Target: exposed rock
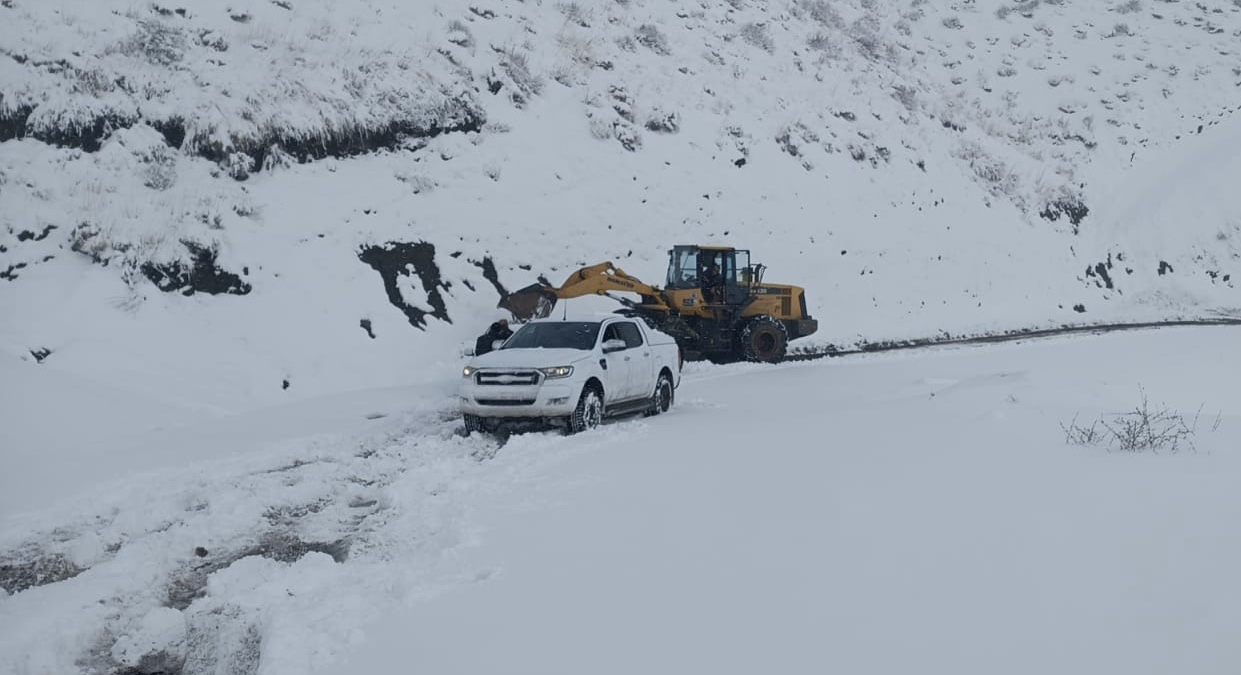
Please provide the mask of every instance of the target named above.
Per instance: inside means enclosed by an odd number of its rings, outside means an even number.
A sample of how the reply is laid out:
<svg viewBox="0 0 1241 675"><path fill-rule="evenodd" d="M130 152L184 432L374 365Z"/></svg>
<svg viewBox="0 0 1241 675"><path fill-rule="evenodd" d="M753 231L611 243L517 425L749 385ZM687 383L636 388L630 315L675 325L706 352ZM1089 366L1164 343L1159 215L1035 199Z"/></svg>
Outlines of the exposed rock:
<svg viewBox="0 0 1241 675"><path fill-rule="evenodd" d="M451 323L440 289L449 287L442 279L440 271L434 260L435 254L435 245L425 242L390 242L385 245L364 247L358 254L360 260L380 273L390 303L402 311L412 326L425 330L427 315ZM406 301L401 291L401 281L412 276L416 277L430 310L415 306Z"/></svg>
<svg viewBox="0 0 1241 675"><path fill-rule="evenodd" d="M188 266L180 261L165 263L144 262L140 267L141 273L164 292L181 291L183 295L189 296L195 293L246 295L252 290L252 286L244 281L237 275L220 268L217 262L217 251L212 247L208 247L190 240L182 240L182 244L187 248L191 255L193 262Z"/></svg>
<svg viewBox="0 0 1241 675"><path fill-rule="evenodd" d="M1053 222L1057 221L1063 216L1067 218L1072 226L1075 235L1082 221L1089 213L1089 208L1083 203L1076 199L1062 199L1051 202L1038 214L1045 219Z"/></svg>

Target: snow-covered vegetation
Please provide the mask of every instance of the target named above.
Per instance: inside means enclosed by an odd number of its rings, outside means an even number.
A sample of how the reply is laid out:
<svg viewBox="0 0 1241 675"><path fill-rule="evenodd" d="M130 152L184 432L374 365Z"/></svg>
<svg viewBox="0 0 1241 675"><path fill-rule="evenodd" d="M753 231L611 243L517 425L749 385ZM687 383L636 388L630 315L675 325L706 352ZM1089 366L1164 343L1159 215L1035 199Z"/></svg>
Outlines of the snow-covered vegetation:
<svg viewBox="0 0 1241 675"><path fill-rule="evenodd" d="M665 248L680 241L749 247L773 280L804 285L823 329L800 348L1003 328L1041 327L1128 317L1165 318L1236 306L1241 220L1235 189L1240 74L1235 63L1241 8L1230 2L950 4L809 0L680 4L656 2L331 3L314 1L229 4L14 2L0 6L0 182L0 266L15 320L4 336L12 350L82 351L84 361L98 361L100 340L146 352L150 340L179 340L147 322L201 304L185 321L256 371L261 400L322 391L315 370L338 367L368 384L417 367L411 348L441 351L469 338L492 314L499 291L610 258L645 280L661 282ZM95 292L57 300L67 314L129 313L126 330L85 340L78 320L49 326L42 289L71 275L91 278ZM358 253L390 243L425 246L420 265L393 260L388 286L402 286L397 303ZM290 337L335 335L331 366L288 353L273 373L270 353L286 351ZM246 294L194 301L159 292Z"/></svg>
<svg viewBox="0 0 1241 675"><path fill-rule="evenodd" d="M4 432L2 668L20 672L304 672L350 650L368 608L490 578L451 562L452 552L477 540L467 514L482 493L534 484L555 463L596 453L568 482L594 479L613 452L694 447L704 421L722 431L741 481L749 450L732 444L755 366L691 366L686 411L659 421L675 430L668 444L655 443L652 423L611 426L574 443L533 435L507 444L458 436L452 389L460 350L498 315L499 294L605 260L658 284L673 244L732 244L768 266L767 281L804 286L819 333L792 344L797 351L1074 324L1241 316L1241 0L0 0L0 431ZM917 463L944 485L971 475L987 448L1003 447L1022 461L1137 405L1186 423L1202 405L1198 451L1180 453L1172 493L1188 501L1141 501L1153 536L1092 558L1133 568L1135 583L1158 583L1157 559L1142 557L1190 521L1202 527L1186 557L1236 519L1229 491L1197 479L1212 471L1235 477L1236 391L1211 378L1228 371L1230 352L1215 342L1201 344L1204 362L1159 362L1172 340L1133 348L1154 382L1118 364L1092 368L1106 349L1036 372L1030 387L1008 387L1028 352L992 366L954 365L935 379L936 361L892 359L883 383L857 372L844 379L857 395L822 389L837 369L776 369L762 400L787 390L847 411L833 417L798 402L798 417L843 430L780 423L761 442L815 451L783 458L834 473L865 472L895 447L897 463L925 456L927 439L958 452L945 464ZM1056 529L1096 501L1160 493L1160 466L1142 464L1116 491L1095 444L1036 466L1057 493L1076 497L1032 525L1043 553L1064 545ZM1152 604L1154 614L1198 617L1161 636L1188 646L1193 625L1213 632L1234 624L1235 609L1214 605ZM1223 646L1197 662L1116 639L1107 644L1172 665L1162 672L1227 672ZM965 396L939 421L944 382L982 382L996 400ZM1099 512L1068 544L1090 548L1120 513ZM1067 567L1041 585L1019 575L995 578L1032 589L1029 600L1071 576ZM865 548L879 542L846 528L837 533L871 564ZM857 448L857 462L819 464L820 451ZM571 302L588 310L615 308L607 298ZM1003 502L1010 509L1038 509L1036 498ZM855 526L891 525L897 518L860 518ZM909 428L879 444L875 429ZM1080 613L1114 626L1118 614Z"/></svg>

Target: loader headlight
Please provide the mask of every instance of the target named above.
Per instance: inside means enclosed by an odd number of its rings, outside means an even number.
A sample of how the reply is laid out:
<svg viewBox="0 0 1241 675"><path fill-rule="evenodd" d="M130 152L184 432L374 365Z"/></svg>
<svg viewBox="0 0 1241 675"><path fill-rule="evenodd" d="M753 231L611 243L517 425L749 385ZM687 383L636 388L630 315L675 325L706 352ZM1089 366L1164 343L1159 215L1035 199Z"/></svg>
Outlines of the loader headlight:
<svg viewBox="0 0 1241 675"><path fill-rule="evenodd" d="M465 366L462 371L462 376L466 378L472 377L476 373L478 369L472 366Z"/></svg>
<svg viewBox="0 0 1241 675"><path fill-rule="evenodd" d="M540 370L547 379L554 379L567 377L571 375L573 371L573 366L556 366L554 367L541 368Z"/></svg>

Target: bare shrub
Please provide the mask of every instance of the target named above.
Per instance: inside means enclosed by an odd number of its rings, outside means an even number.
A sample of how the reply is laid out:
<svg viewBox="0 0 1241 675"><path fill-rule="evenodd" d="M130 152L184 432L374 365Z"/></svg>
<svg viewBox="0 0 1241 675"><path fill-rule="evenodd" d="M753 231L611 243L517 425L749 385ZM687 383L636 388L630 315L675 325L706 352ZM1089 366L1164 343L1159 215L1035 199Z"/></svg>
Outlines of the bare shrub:
<svg viewBox="0 0 1241 675"><path fill-rule="evenodd" d="M72 77L74 91L95 97L99 97L116 90L117 86L114 78L99 68L83 68L73 71Z"/></svg>
<svg viewBox="0 0 1241 675"><path fill-rule="evenodd" d="M974 143L964 143L957 153L960 158L968 162L975 175L984 182L985 187L994 194L1011 196L1015 194L1020 182L1019 176L1003 161L990 156L983 148Z"/></svg>
<svg viewBox="0 0 1241 675"><path fill-rule="evenodd" d="M743 25L740 30L740 36L747 43L770 53L774 51L774 42L766 25L751 22Z"/></svg>
<svg viewBox="0 0 1241 675"><path fill-rule="evenodd" d="M69 236L70 250L88 257L94 262L105 266L115 253L114 247L109 238L105 235L102 227L95 223L87 221L83 221L73 228Z"/></svg>
<svg viewBox="0 0 1241 675"><path fill-rule="evenodd" d="M140 20L138 24L138 31L121 45L121 52L133 57L143 57L153 64L167 66L181 61L184 57L187 41L185 34L179 29L156 20Z"/></svg>
<svg viewBox="0 0 1241 675"><path fill-rule="evenodd" d="M590 26L589 19L589 15L578 2L565 2L557 4L557 7L567 20L580 26L585 28Z"/></svg>
<svg viewBox="0 0 1241 675"><path fill-rule="evenodd" d="M427 176L420 173L402 173L395 174L396 179L407 185L414 194L428 193L434 190L437 186L434 180Z"/></svg>
<svg viewBox="0 0 1241 675"><path fill-rule="evenodd" d="M508 77L515 89L510 95L511 100L520 107L526 103L528 99L539 94L543 91L544 83L540 77L531 72L526 55L513 49L500 50L499 67Z"/></svg>
<svg viewBox="0 0 1241 675"><path fill-rule="evenodd" d="M1084 426L1078 423L1078 416L1076 414L1068 425L1062 423L1061 427L1065 434L1066 444L1084 446L1102 444L1106 439L1107 429L1101 428L1100 421L1096 420L1088 426Z"/></svg>
<svg viewBox="0 0 1241 675"><path fill-rule="evenodd" d="M631 124L619 123L614 123L612 131L614 136L626 150L633 152L637 151L642 145L642 138Z"/></svg>
<svg viewBox="0 0 1241 675"><path fill-rule="evenodd" d="M143 163L142 172L144 186L159 191L167 190L175 184L177 176L176 156L175 152L165 146L155 146L142 159Z"/></svg>
<svg viewBox="0 0 1241 675"><path fill-rule="evenodd" d="M1096 446L1105 445L1108 449L1134 453L1167 451L1173 453L1183 450L1195 450L1193 440L1196 435L1202 407L1189 419L1164 404L1152 405L1145 391L1140 388L1141 396L1140 403L1131 411L1106 415L1086 426L1079 424L1076 415L1068 425L1061 424L1067 445ZM1210 430L1218 430L1223 416L1218 414Z"/></svg>
<svg viewBox="0 0 1241 675"><path fill-rule="evenodd" d="M255 169L254 160L250 155L242 152L232 152L222 161L222 167L227 174L236 180L241 181L246 180Z"/></svg>
<svg viewBox="0 0 1241 675"><path fill-rule="evenodd" d="M269 146L268 150L263 156L261 168L264 172L273 172L278 169L288 168L297 163L297 160L282 147L278 144L273 143Z"/></svg>
<svg viewBox="0 0 1241 675"><path fill-rule="evenodd" d="M676 112L666 112L656 109L650 116L645 123L645 128L651 131L662 133L677 133L680 128L680 115Z"/></svg>
<svg viewBox="0 0 1241 675"><path fill-rule="evenodd" d="M1118 23L1115 24L1111 33L1107 37L1133 36L1133 34L1127 23Z"/></svg>
<svg viewBox="0 0 1241 675"><path fill-rule="evenodd" d="M913 87L899 84L892 87L893 97L907 110L914 113L918 108L917 89Z"/></svg>
<svg viewBox="0 0 1241 675"><path fill-rule="evenodd" d="M845 23L844 19L832 5L825 0L799 0L795 6L795 11L805 13L814 21L826 27L837 29L842 28Z"/></svg>
<svg viewBox="0 0 1241 675"><path fill-rule="evenodd" d="M1136 13L1142 10L1142 5L1140 0L1129 0L1121 4L1114 8L1117 13L1124 14Z"/></svg>
<svg viewBox="0 0 1241 675"><path fill-rule="evenodd" d="M642 45L661 55L668 55L671 53L666 36L654 24L644 24L636 28L634 38L637 43Z"/></svg>
<svg viewBox="0 0 1241 675"><path fill-rule="evenodd" d="M453 20L448 25L448 34L447 38L449 42L463 48L472 49L475 43L473 35L466 24L459 20Z"/></svg>
<svg viewBox="0 0 1241 675"><path fill-rule="evenodd" d="M1040 0L1024 0L1009 6L1003 6L996 11L997 18L1006 19L1011 13L1015 12L1026 18L1032 18L1035 9L1040 5Z"/></svg>

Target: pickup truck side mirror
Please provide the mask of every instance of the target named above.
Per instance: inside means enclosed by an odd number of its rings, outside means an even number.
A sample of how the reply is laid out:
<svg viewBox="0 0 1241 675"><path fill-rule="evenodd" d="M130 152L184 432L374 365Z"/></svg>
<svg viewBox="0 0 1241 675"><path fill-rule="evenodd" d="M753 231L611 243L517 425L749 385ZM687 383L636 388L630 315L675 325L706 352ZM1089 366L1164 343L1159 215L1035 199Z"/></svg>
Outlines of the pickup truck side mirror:
<svg viewBox="0 0 1241 675"><path fill-rule="evenodd" d="M602 346L602 351L605 353L609 353L626 349L626 344L624 340L618 338L616 339L605 340Z"/></svg>

